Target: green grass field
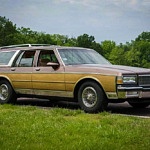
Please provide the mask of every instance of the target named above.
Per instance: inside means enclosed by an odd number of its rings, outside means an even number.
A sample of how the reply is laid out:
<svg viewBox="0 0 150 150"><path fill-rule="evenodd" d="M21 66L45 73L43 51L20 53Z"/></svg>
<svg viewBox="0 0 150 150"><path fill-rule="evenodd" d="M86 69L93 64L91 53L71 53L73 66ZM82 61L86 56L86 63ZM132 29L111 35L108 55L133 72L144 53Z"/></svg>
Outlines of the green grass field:
<svg viewBox="0 0 150 150"><path fill-rule="evenodd" d="M42 109L37 107L31 106L22 106L4 105L0 105L0 150L64 150L148 150L150 146L150 119L145 119L134 117L130 117L112 114L105 112L97 114L87 114L80 110L71 110L63 108Z"/></svg>

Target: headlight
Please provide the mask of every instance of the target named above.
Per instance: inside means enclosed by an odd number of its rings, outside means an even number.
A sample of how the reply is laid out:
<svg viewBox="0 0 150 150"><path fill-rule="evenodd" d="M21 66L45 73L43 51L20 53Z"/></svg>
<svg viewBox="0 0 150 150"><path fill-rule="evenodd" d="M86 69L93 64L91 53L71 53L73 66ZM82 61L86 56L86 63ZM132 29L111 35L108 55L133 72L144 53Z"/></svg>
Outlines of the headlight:
<svg viewBox="0 0 150 150"><path fill-rule="evenodd" d="M136 84L137 82L137 77L135 76L123 76L122 80L123 78L123 83L126 84Z"/></svg>

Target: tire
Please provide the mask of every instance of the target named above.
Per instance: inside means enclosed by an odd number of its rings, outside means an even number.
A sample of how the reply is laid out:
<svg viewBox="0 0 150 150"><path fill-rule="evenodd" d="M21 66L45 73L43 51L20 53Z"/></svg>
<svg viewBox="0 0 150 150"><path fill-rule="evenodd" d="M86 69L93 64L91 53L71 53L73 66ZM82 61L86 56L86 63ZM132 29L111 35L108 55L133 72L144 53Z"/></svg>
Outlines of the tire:
<svg viewBox="0 0 150 150"><path fill-rule="evenodd" d="M136 103L132 102L128 102L132 107L137 108L145 108L149 106L150 104L150 103L145 103L147 102L143 103L142 102Z"/></svg>
<svg viewBox="0 0 150 150"><path fill-rule="evenodd" d="M81 108L83 110L88 113L94 113L101 112L105 110L108 104L107 98L106 97L103 91L100 86L96 83L91 81L90 81L83 83L80 87L78 93L78 101Z"/></svg>
<svg viewBox="0 0 150 150"><path fill-rule="evenodd" d="M17 98L17 97L9 82L5 80L1 80L0 83L0 104L13 103L15 103Z"/></svg>

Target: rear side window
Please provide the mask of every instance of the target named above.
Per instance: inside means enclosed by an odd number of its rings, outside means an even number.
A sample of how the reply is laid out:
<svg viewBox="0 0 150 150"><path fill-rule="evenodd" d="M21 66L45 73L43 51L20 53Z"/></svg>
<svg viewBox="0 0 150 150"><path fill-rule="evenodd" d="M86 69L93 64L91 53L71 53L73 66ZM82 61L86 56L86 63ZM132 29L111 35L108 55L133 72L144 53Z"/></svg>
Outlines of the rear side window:
<svg viewBox="0 0 150 150"><path fill-rule="evenodd" d="M1 52L0 53L0 65L8 65L9 62L11 58L12 58L16 51L9 51L5 52L7 51L3 51Z"/></svg>
<svg viewBox="0 0 150 150"><path fill-rule="evenodd" d="M33 62L35 53L35 51L23 51L19 56L17 60L16 61L15 66L18 67L32 67L33 66Z"/></svg>

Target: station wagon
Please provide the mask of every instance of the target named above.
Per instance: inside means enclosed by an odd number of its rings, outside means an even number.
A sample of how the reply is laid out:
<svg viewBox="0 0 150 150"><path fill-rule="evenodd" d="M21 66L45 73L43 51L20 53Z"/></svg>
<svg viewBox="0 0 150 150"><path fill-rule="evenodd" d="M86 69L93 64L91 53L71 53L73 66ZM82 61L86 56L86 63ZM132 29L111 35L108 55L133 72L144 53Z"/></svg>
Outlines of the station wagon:
<svg viewBox="0 0 150 150"><path fill-rule="evenodd" d="M17 45L2 47L0 49L0 104L11 103L15 103L18 97L32 97L50 99L57 98L57 100L62 99L70 101L74 101L78 102L82 110L89 113L96 113L105 110L109 102L110 103L118 103L127 101L130 105L134 107L141 108L149 106L150 102L150 69L141 68L125 66L113 65L93 49L74 47L67 47L36 44L26 44L22 45Z"/></svg>

